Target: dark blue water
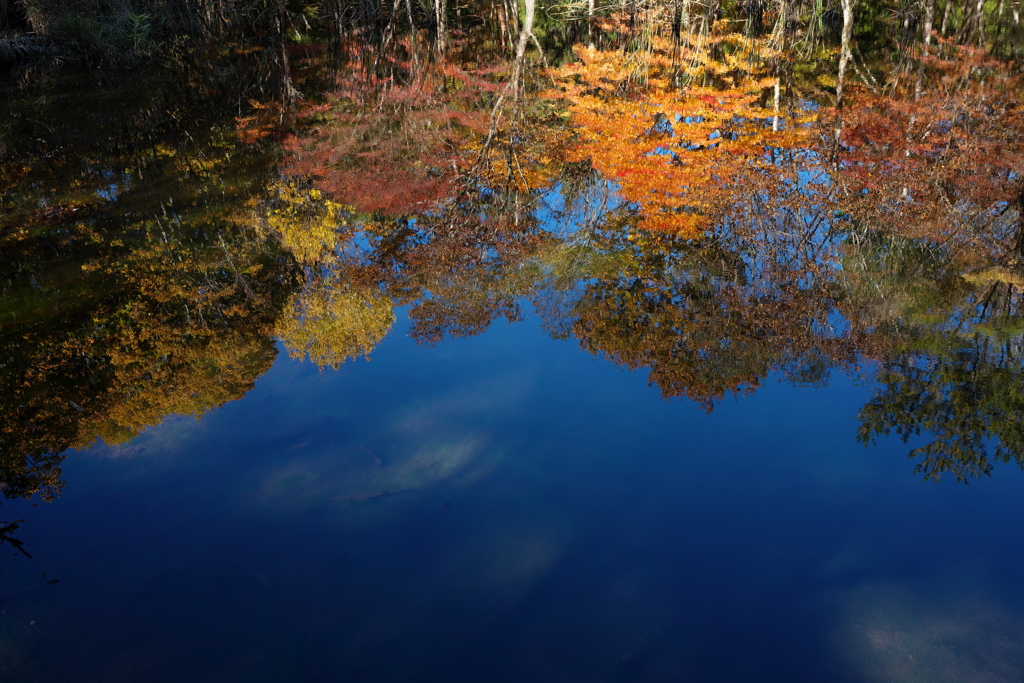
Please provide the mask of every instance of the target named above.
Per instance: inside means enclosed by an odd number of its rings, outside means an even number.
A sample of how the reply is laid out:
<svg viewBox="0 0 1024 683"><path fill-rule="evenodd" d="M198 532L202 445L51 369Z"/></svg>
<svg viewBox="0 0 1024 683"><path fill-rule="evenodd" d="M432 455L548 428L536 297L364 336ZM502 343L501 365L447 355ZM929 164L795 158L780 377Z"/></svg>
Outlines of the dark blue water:
<svg viewBox="0 0 1024 683"><path fill-rule="evenodd" d="M64 465L65 491L55 502L30 508L9 501L9 517L31 517L20 536L35 559L5 558L0 623L0 671L6 681L1024 681L1024 597L1020 585L1023 474L1010 466L969 486L921 481L898 438L867 448L856 442L857 413L876 387L835 374L826 388L810 389L769 381L753 395L723 401L710 415L692 402L663 400L643 373L628 373L581 351L575 341L551 341L534 318L425 349L405 337L402 318L368 361L323 371L283 354L246 396L198 419L171 417L122 447L99 446L70 454Z"/></svg>

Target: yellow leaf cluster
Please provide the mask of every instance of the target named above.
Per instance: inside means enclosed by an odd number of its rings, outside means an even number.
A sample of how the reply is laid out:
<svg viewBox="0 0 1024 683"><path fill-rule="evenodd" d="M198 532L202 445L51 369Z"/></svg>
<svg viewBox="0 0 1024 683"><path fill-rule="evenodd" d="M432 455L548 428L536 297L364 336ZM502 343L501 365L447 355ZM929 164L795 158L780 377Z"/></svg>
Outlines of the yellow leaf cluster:
<svg viewBox="0 0 1024 683"><path fill-rule="evenodd" d="M348 359L355 359L370 353L390 330L395 320L391 300L375 289L367 288L345 287L333 282L328 286L317 286L313 283L295 296L277 325L276 333L293 359L307 357L318 366L337 368Z"/></svg>
<svg viewBox="0 0 1024 683"><path fill-rule="evenodd" d="M322 194L318 189L305 187L293 181L277 180L268 187L265 200L254 207L263 229L276 236L300 263L311 263L319 260L333 252L351 229L347 219L345 207Z"/></svg>

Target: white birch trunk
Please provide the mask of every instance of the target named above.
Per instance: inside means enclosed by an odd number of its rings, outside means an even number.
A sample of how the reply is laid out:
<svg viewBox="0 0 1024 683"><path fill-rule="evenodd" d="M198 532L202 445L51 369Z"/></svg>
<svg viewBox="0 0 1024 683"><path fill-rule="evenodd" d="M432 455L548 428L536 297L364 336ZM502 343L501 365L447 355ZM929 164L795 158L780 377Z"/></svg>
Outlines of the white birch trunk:
<svg viewBox="0 0 1024 683"><path fill-rule="evenodd" d="M939 32L941 36L945 37L946 36L954 0L946 0L941 25Z"/></svg>
<svg viewBox="0 0 1024 683"><path fill-rule="evenodd" d="M843 22L841 49L837 79L836 107L841 109L844 82L848 64L852 54L851 49L854 17L853 10L853 4L854 0L842 0Z"/></svg>
<svg viewBox="0 0 1024 683"><path fill-rule="evenodd" d="M437 42L437 51L439 55L443 55L446 47L446 0L435 0L434 4L435 10L435 15Z"/></svg>
<svg viewBox="0 0 1024 683"><path fill-rule="evenodd" d="M922 58L919 64L917 78L915 86L915 100L919 99L923 90L923 85L925 61L929 54L933 21L935 9L935 0L926 0L925 13L922 30L923 34L923 39Z"/></svg>
<svg viewBox="0 0 1024 683"><path fill-rule="evenodd" d="M588 9L587 13L588 25L588 46L590 49L594 49L593 27L595 8L595 0L588 0Z"/></svg>

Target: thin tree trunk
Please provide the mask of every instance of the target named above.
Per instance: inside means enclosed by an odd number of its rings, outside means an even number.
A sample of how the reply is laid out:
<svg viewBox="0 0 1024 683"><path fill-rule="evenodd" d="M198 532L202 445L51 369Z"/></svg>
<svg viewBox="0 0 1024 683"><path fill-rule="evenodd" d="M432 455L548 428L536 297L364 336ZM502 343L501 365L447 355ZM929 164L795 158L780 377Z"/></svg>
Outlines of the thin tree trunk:
<svg viewBox="0 0 1024 683"><path fill-rule="evenodd" d="M925 63L928 56L931 39L932 27L935 9L935 0L926 0L925 13L922 30L923 36L922 57L919 63L918 69L917 80L915 86L915 100L919 99L923 90L923 86Z"/></svg>
<svg viewBox="0 0 1024 683"><path fill-rule="evenodd" d="M1012 33L1015 39L1013 43L1012 55L1016 56L1021 47L1020 32L1019 33L1020 23L1020 0L1015 0L1012 7L1013 25Z"/></svg>
<svg viewBox="0 0 1024 683"><path fill-rule="evenodd" d="M513 86L517 100L521 87L521 82L526 48L533 35L532 29L535 15L535 0L523 0L524 4L525 14L516 51L515 60L513 71Z"/></svg>
<svg viewBox="0 0 1024 683"><path fill-rule="evenodd" d="M952 8L954 4L954 0L946 0L943 15L941 26L939 32L941 36L946 37Z"/></svg>
<svg viewBox="0 0 1024 683"><path fill-rule="evenodd" d="M973 20L971 27L970 37L968 38L967 43L974 43L976 38L979 46L983 44L985 39L984 12L984 4L985 0L978 0L973 10L972 16Z"/></svg>
<svg viewBox="0 0 1024 683"><path fill-rule="evenodd" d="M391 12L388 23L385 29L385 32L382 51L386 52L394 36L397 17L399 16L401 0L394 0L393 6Z"/></svg>
<svg viewBox="0 0 1024 683"><path fill-rule="evenodd" d="M969 34L971 29L974 25L974 17L973 12L974 4L969 0L964 0L963 8L957 35L957 43L963 44L969 41Z"/></svg>
<svg viewBox="0 0 1024 683"><path fill-rule="evenodd" d="M509 45L508 17L506 15L504 0L498 6L496 10L502 46L504 47Z"/></svg>
<svg viewBox="0 0 1024 683"><path fill-rule="evenodd" d="M708 0L707 15L707 26L709 34L710 34L715 23L719 17L721 4L721 0Z"/></svg>
<svg viewBox="0 0 1024 683"><path fill-rule="evenodd" d="M282 74L282 94L283 104L280 116L283 121L286 112L291 113L294 109L297 102L298 92L295 87L291 76L290 63L286 47L287 40L286 35L288 24L288 14L283 0L277 0L276 6L277 12L276 23L280 65Z"/></svg>
<svg viewBox="0 0 1024 683"><path fill-rule="evenodd" d="M901 44L908 44L911 40L910 29L913 12L913 9L909 6L902 8L903 16L903 22L900 41Z"/></svg>
<svg viewBox="0 0 1024 683"><path fill-rule="evenodd" d="M1004 12L1005 0L999 0L997 12L994 40L995 44L998 44L1002 33L1003 27L1002 20Z"/></svg>
<svg viewBox="0 0 1024 683"><path fill-rule="evenodd" d="M786 58L786 53L788 49L788 40L789 34L788 30L789 16L789 4L787 0L780 0L780 10L779 10L782 33L782 38L781 42L782 48L782 55L780 55L780 62Z"/></svg>
<svg viewBox="0 0 1024 683"><path fill-rule="evenodd" d="M210 0L203 0L199 13L199 19L202 33L207 37L213 35L214 19L214 9Z"/></svg>
<svg viewBox="0 0 1024 683"><path fill-rule="evenodd" d="M522 87L521 83L526 49L533 35L532 29L535 15L535 0L523 0L525 13L516 46L511 79L499 96L492 107L488 134L481 149L477 163L481 163L484 157L484 150L489 149L498 130L503 104L511 92L514 101L518 101Z"/></svg>
<svg viewBox="0 0 1024 683"><path fill-rule="evenodd" d="M594 22L595 0L588 0L587 23L588 21L588 47L594 50L593 24Z"/></svg>
<svg viewBox="0 0 1024 683"><path fill-rule="evenodd" d="M436 40L438 54L443 56L446 46L446 13L447 9L446 4L446 0L435 0L434 4L435 8L436 31L437 41Z"/></svg>
<svg viewBox="0 0 1024 683"><path fill-rule="evenodd" d="M780 93L781 87L781 77L785 70L789 47L788 40L789 5L787 0L780 0L780 18L782 29L782 35L781 48L776 76L777 80L774 86L774 102L773 131L777 131L779 126Z"/></svg>
<svg viewBox="0 0 1024 683"><path fill-rule="evenodd" d="M779 118L780 102L781 78L778 78L774 86L774 112L772 126L773 133L779 131L780 116Z"/></svg>
<svg viewBox="0 0 1024 683"><path fill-rule="evenodd" d="M506 5L506 12L509 19L509 32L510 48L515 48L514 42L516 34L521 27L517 0L504 0Z"/></svg>
<svg viewBox="0 0 1024 683"><path fill-rule="evenodd" d="M1018 215L1015 238L1012 250L1012 258L1017 263L1024 261L1024 184L1021 185L1016 202L1018 211Z"/></svg>
<svg viewBox="0 0 1024 683"><path fill-rule="evenodd" d="M843 20L843 24L839 65L837 80L836 103L837 110L842 108L842 98L845 78L847 67L851 57L851 49L854 19L853 8L853 4L854 0L842 0Z"/></svg>
<svg viewBox="0 0 1024 683"><path fill-rule="evenodd" d="M405 0L407 14L410 27L410 36L411 34L410 44L413 69L416 74L418 74L418 50L417 29L411 3L411 0Z"/></svg>
<svg viewBox="0 0 1024 683"><path fill-rule="evenodd" d="M923 57L929 56L929 50L932 37L932 32L935 10L935 4L936 0L927 0L924 20L924 24L922 28L923 40Z"/></svg>

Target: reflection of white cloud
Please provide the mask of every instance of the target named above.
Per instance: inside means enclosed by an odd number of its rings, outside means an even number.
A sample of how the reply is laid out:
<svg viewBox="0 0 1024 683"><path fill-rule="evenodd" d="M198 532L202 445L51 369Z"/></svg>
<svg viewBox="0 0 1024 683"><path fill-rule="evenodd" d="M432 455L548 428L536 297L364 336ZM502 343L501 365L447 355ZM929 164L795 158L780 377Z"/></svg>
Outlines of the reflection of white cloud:
<svg viewBox="0 0 1024 683"><path fill-rule="evenodd" d="M475 421L483 417L501 415L525 401L534 388L536 378L530 373L511 373L490 378L471 386L461 385L448 392L423 397L402 407L389 427L392 433L400 433L410 435L428 433L451 422L469 419Z"/></svg>
<svg viewBox="0 0 1024 683"><path fill-rule="evenodd" d="M314 502L356 503L371 500L381 502L388 497L427 489L441 482L457 477L473 476L479 468L486 472L494 468L487 460L493 453L482 438L469 435L451 435L445 440L441 434L435 434L433 439L422 443L398 444L388 449L388 463L376 463L366 455L366 449L359 446L338 451L333 449L301 457L291 456L285 463L263 472L258 488L262 505L272 501L279 506L304 506Z"/></svg>
<svg viewBox="0 0 1024 683"><path fill-rule="evenodd" d="M309 414L287 430L287 445L275 438L276 457L252 473L258 483L237 491L249 506L274 508L276 512L297 511L319 505L354 524L408 515L416 494L441 485L460 488L479 482L493 473L511 450L511 444L496 443L491 428L496 416L503 421L523 403L533 390L534 377L503 375L418 396L376 415L370 422L338 439L335 428L310 428L319 433L307 444L303 439L303 424L313 418Z"/></svg>
<svg viewBox="0 0 1024 683"><path fill-rule="evenodd" d="M900 682L942 683L949 682L1005 683L1024 681L1024 620L1005 603L987 595L973 573L922 584L875 583L859 587L844 595L841 601L845 622L836 635L841 654L854 667L858 679L867 683Z"/></svg>
<svg viewBox="0 0 1024 683"><path fill-rule="evenodd" d="M203 436L206 423L196 417L172 414L164 417L160 423L148 427L137 436L122 444L108 444L101 439L79 452L88 456L115 459L129 459L142 456L165 459L185 450L185 445L190 445Z"/></svg>

